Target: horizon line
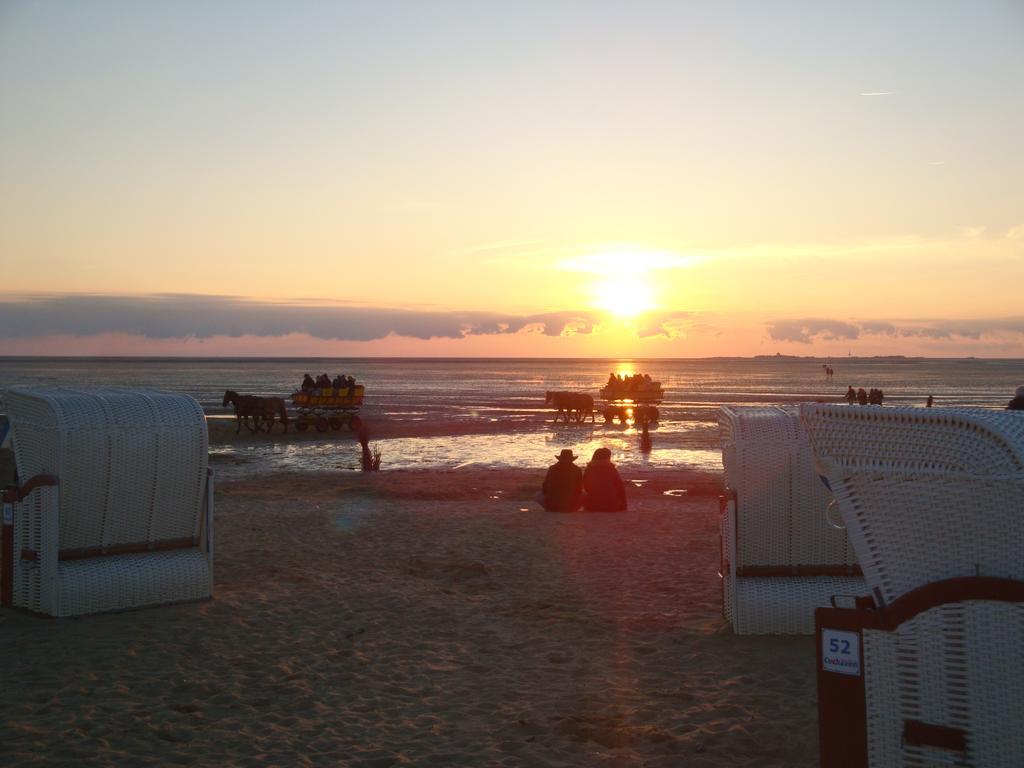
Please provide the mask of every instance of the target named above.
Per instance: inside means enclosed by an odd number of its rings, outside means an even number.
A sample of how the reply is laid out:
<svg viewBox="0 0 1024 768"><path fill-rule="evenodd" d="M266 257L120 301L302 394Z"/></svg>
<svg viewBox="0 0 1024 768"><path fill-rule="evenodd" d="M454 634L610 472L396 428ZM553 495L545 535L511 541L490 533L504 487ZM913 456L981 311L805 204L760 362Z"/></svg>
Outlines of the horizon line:
<svg viewBox="0 0 1024 768"><path fill-rule="evenodd" d="M980 360L1024 362L1024 357L956 356L938 356L893 354L832 356L828 355L799 355L780 353L767 353L755 355L674 356L554 356L464 356L354 355L276 356L254 355L203 355L199 356L177 355L0 355L0 360L6 361L57 360L95 360L193 361L216 360L257 361L354 360L408 361L574 361L593 361L636 360L653 361L746 360L818 360L829 361L852 360L926 360L949 361Z"/></svg>

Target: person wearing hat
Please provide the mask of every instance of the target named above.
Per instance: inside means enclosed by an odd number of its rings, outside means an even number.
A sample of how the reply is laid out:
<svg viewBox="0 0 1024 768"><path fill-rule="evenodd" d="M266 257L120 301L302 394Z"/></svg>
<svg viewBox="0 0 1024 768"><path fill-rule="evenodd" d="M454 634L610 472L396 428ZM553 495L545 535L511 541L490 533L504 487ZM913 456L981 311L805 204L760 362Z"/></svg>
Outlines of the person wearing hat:
<svg viewBox="0 0 1024 768"><path fill-rule="evenodd" d="M615 466L611 460L611 451L606 448L599 448L594 451L592 459L588 464L584 473L583 483L585 492L584 507L587 511L618 512L627 510L625 486Z"/></svg>
<svg viewBox="0 0 1024 768"><path fill-rule="evenodd" d="M1024 410L1024 386L1021 386L1016 389L1015 396L1007 405L1007 409L1012 410Z"/></svg>
<svg viewBox="0 0 1024 768"><path fill-rule="evenodd" d="M558 456L558 461L548 469L539 499L546 510L550 511L567 512L578 511L582 505L583 489L583 471L573 463L577 457L573 453L571 449L563 449Z"/></svg>

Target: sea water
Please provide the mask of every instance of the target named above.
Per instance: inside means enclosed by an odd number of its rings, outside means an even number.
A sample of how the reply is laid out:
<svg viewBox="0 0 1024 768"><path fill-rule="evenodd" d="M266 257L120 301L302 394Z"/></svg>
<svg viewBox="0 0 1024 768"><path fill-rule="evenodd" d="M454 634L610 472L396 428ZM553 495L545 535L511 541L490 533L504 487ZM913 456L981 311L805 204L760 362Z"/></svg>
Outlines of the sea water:
<svg viewBox="0 0 1024 768"><path fill-rule="evenodd" d="M289 396L306 374L352 375L367 388L362 415L370 425L386 420L403 422L412 436L370 440L381 450L384 468L545 467L563 447L587 459L596 447L610 447L619 466L720 471L717 418L719 404L779 404L841 399L848 386L883 389L886 404L922 405L930 394L938 406L1004 407L1018 385L1024 384L1024 360L864 358L822 359L767 357L763 358L679 360L581 359L166 359L0 358L0 389L12 386L153 388L190 394L213 416L230 412L220 405L226 388L249 394ZM546 390L589 392L600 410L598 392L611 373L649 373L665 390L658 423L652 428L653 452L642 454L635 426L606 423L599 413L595 424L553 424L554 412L543 402ZM346 440L289 441L272 434L258 440L212 447L220 475L239 476L274 469L358 469L359 451L347 433L336 433ZM440 436L416 437L416 424L432 427ZM488 434L467 434L482 420L494 429ZM826 363L835 370L831 379L824 374Z"/></svg>

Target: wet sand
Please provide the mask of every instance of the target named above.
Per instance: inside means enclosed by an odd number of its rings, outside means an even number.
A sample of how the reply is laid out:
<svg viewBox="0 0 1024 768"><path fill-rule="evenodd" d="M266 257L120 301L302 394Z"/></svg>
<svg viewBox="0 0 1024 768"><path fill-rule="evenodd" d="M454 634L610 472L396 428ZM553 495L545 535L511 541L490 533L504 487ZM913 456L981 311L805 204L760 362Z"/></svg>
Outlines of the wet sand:
<svg viewBox="0 0 1024 768"><path fill-rule="evenodd" d="M630 490L631 511L618 514L552 514L529 502L541 478L536 471L502 472L468 469L439 472L282 474L218 486L214 600L200 603L59 621L0 610L0 765L85 765L564 766L812 766L818 761L812 638L742 638L734 636L720 616L715 488L675 473L652 475Z"/></svg>
<svg viewBox="0 0 1024 768"><path fill-rule="evenodd" d="M552 420L549 416L538 418L534 415L517 418L445 420L421 420L377 418L363 415L362 420L372 440L389 438L418 437L426 438L459 435L498 434L510 434L535 431L541 426L550 425ZM210 445L244 443L317 441L315 440L356 441L355 435L347 426L322 433L311 427L304 431L296 430L293 418L286 432L280 422L276 422L270 432L252 432L243 426L239 430L235 416L207 415ZM597 417L597 424L604 420Z"/></svg>

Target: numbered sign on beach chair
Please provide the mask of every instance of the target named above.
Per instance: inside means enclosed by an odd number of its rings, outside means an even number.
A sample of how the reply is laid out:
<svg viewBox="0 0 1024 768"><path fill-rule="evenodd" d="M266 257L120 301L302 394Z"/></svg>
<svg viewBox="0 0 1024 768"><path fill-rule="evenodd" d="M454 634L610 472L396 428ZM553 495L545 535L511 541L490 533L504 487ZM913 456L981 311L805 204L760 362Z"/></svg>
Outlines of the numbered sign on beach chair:
<svg viewBox="0 0 1024 768"><path fill-rule="evenodd" d="M801 408L821 471L829 483L863 569L869 593L855 608L818 610L816 617L822 766L1024 766L1024 653L1024 425L1024 413L975 409L926 409L809 405Z"/></svg>
<svg viewBox="0 0 1024 768"><path fill-rule="evenodd" d="M809 441L796 409L777 407L721 407L719 422L727 493L722 499L720 521L724 613L738 634L813 634L815 608L829 605L833 595L857 596L866 590L845 532L829 523L826 514L831 497L815 472Z"/></svg>
<svg viewBox="0 0 1024 768"><path fill-rule="evenodd" d="M212 595L212 480L207 465L208 444L205 418L198 402L187 396L155 392L11 389L4 392L3 403L11 425L18 484L3 491L2 604L52 616L66 616L201 599Z"/></svg>

